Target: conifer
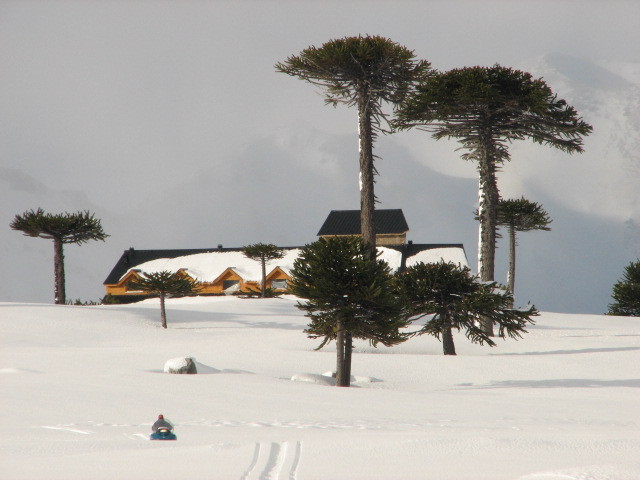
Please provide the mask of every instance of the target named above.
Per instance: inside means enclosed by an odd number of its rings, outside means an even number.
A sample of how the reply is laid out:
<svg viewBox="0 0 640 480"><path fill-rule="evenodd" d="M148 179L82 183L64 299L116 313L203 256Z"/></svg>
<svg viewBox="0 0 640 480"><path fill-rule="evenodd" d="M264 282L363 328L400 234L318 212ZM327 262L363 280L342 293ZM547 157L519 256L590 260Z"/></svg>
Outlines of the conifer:
<svg viewBox="0 0 640 480"><path fill-rule="evenodd" d="M626 266L624 271L623 278L614 285L612 295L614 302L610 304L608 314L611 315L640 317L640 259Z"/></svg>
<svg viewBox="0 0 640 480"><path fill-rule="evenodd" d="M497 182L497 173L504 162L510 160L508 146L512 141L526 139L570 153L583 151L582 138L592 132L592 127L580 118L574 108L558 97L542 79L535 79L528 73L496 65L492 67L467 67L433 75L416 87L416 91L407 97L398 110L394 126L401 129L418 128L431 132L435 139L456 138L465 152L461 158L477 162L479 176L479 228L478 271L482 281L494 281L497 216L499 193ZM492 335L493 325L484 320L483 326L488 334Z"/></svg>
<svg viewBox="0 0 640 480"><path fill-rule="evenodd" d="M540 204L532 202L522 197L519 199L500 199L498 204L497 217L497 225L506 227L508 232L509 242L509 263L507 283L507 288L515 297L516 248L517 244L516 232L523 232L535 230L539 230L550 231L549 225L552 221L548 214Z"/></svg>
<svg viewBox="0 0 640 480"><path fill-rule="evenodd" d="M507 291L499 288L495 282L479 282L477 276L473 276L468 268L443 262L426 264L421 262L396 275L396 280L407 316L414 321L423 318L427 319L423 327L415 335L430 334L442 340L444 355L456 355L452 330L463 331L470 342L495 346L495 342L479 323L482 318L489 318L498 325L498 336L503 337L520 338L522 333L526 333L526 325L533 322L532 317L538 314L533 305L521 310L512 308L512 295Z"/></svg>
<svg viewBox="0 0 640 480"><path fill-rule="evenodd" d="M311 321L305 331L310 338L323 338L318 350L330 342L336 340L336 382L338 386L350 386L351 356L353 348L352 338L368 340L374 346L380 343L388 347L403 342L406 338L399 330L407 324L402 318L388 264L379 258L371 258L369 246L358 237L334 237L317 241L304 247L291 272L290 292L306 301L297 305Z"/></svg>
<svg viewBox="0 0 640 480"><path fill-rule="evenodd" d="M161 310L161 319L162 327L166 329L167 325L165 302L166 297L171 296L179 296L196 294L201 288L200 283L189 278L184 277L180 272L164 271L148 273L142 272L139 279L130 281L128 285L128 290L140 291L155 297L159 297Z"/></svg>
<svg viewBox="0 0 640 480"><path fill-rule="evenodd" d="M396 106L412 89L414 84L428 74L430 67L429 62L416 60L413 51L384 37L367 35L347 37L328 41L320 47L310 46L298 55L291 56L284 61L276 64L276 71L294 76L325 89L325 103L335 106L340 103L357 107L358 116L360 181L361 225L362 237L369 246L371 257L375 256L375 240L374 211L375 207L374 178L375 173L373 147L378 132L382 131L382 122L386 121L386 115L382 109L382 103L386 102Z"/></svg>
<svg viewBox="0 0 640 480"><path fill-rule="evenodd" d="M13 230L22 231L25 236L44 238L53 240L54 246L54 300L56 304L66 304L66 298L64 256L63 245L73 243L80 245L91 240L99 240L104 241L109 235L105 234L102 228L100 220L95 218L93 214L87 211L80 211L75 213L49 214L42 209L26 211L21 215L16 215L10 226Z"/></svg>
<svg viewBox="0 0 640 480"><path fill-rule="evenodd" d="M245 246L242 250L244 256L253 260L261 262L261 296L263 299L266 295L266 263L273 260L283 258L285 253L284 250L279 248L273 244L258 243Z"/></svg>

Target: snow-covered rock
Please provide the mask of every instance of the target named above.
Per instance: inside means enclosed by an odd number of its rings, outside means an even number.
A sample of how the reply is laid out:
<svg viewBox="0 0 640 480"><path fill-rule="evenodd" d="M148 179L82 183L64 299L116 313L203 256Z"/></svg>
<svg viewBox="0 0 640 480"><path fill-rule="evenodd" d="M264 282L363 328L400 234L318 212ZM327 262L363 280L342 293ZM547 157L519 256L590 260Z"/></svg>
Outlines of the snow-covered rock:
<svg viewBox="0 0 640 480"><path fill-rule="evenodd" d="M164 373L179 374L198 374L196 366L195 359L191 357L178 357L169 360L165 363L164 368Z"/></svg>

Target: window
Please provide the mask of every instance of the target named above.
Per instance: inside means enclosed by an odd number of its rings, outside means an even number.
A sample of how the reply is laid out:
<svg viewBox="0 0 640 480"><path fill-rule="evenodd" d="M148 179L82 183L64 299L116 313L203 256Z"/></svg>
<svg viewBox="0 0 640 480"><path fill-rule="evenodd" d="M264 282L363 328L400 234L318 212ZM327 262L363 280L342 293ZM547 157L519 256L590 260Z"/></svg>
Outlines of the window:
<svg viewBox="0 0 640 480"><path fill-rule="evenodd" d="M223 290L226 291L235 291L239 290L240 284L239 280L223 280Z"/></svg>
<svg viewBox="0 0 640 480"><path fill-rule="evenodd" d="M284 290L288 288L287 280L285 279L276 279L271 281L271 288L274 289L280 289Z"/></svg>

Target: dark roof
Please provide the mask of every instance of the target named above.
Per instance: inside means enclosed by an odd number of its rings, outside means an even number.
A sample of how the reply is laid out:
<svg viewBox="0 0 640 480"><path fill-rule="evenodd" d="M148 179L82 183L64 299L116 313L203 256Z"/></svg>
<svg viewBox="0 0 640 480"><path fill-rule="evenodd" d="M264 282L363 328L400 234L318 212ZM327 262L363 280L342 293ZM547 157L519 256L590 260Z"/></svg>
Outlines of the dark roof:
<svg viewBox="0 0 640 480"><path fill-rule="evenodd" d="M151 250L137 250L133 248L124 251L122 255L103 283L109 285L116 284L129 269L146 262L163 258L174 258L189 255L214 252L227 252L242 251L242 248L226 248L218 247L216 248L194 249L173 249ZM279 247L286 250L301 247Z"/></svg>
<svg viewBox="0 0 640 480"><path fill-rule="evenodd" d="M330 235L357 235L361 234L361 227L360 210L332 210L325 221L317 235L319 236ZM406 233L409 229L407 222L401 209L383 209L374 211L374 221L376 234L395 234Z"/></svg>

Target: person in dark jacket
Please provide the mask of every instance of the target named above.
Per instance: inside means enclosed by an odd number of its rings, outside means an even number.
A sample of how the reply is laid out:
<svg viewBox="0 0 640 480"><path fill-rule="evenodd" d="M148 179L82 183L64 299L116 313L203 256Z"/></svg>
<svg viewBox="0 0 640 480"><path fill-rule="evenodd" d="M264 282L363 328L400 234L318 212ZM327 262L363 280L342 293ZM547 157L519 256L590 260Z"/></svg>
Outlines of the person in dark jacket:
<svg viewBox="0 0 640 480"><path fill-rule="evenodd" d="M163 415L161 413L158 417L158 419L152 426L152 432L156 432L160 429L167 429L168 431L172 431L173 429L173 425L166 420L165 420Z"/></svg>

